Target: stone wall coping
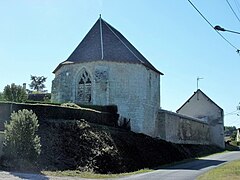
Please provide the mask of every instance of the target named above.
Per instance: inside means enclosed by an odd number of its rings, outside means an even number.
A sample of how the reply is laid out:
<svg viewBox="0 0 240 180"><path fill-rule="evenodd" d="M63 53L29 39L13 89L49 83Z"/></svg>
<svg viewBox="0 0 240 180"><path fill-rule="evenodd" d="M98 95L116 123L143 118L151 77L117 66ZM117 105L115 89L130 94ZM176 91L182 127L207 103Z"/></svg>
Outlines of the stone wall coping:
<svg viewBox="0 0 240 180"><path fill-rule="evenodd" d="M185 115L170 111L162 109L159 109L159 112L164 112L164 113L172 115L177 116L180 118L188 119L194 121L204 124L209 125L208 123L201 120L197 118Z"/></svg>

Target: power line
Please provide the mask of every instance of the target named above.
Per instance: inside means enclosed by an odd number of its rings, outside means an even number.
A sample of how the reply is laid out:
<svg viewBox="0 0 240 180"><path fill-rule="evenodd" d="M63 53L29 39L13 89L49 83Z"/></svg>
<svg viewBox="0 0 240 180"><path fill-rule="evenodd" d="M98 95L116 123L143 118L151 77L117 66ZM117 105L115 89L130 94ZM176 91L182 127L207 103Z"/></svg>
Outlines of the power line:
<svg viewBox="0 0 240 180"><path fill-rule="evenodd" d="M191 5L200 15L215 31L216 33L217 31L218 35L222 37L222 39L223 39L231 46L235 49L236 49L236 52L239 53L240 51L240 50L229 41L220 33L216 30L214 28L214 27L207 19L197 8L190 0L187 1L191 4Z"/></svg>
<svg viewBox="0 0 240 180"><path fill-rule="evenodd" d="M238 20L240 23L240 19L239 18L232 7L228 0L226 0L227 3L235 16Z"/></svg>
<svg viewBox="0 0 240 180"><path fill-rule="evenodd" d="M234 115L237 114L238 110L235 110L235 111L228 113L224 114L224 116L230 115Z"/></svg>
<svg viewBox="0 0 240 180"><path fill-rule="evenodd" d="M239 14L240 12L240 6L238 1L236 0L234 0L236 6L238 11Z"/></svg>
<svg viewBox="0 0 240 180"><path fill-rule="evenodd" d="M228 120L228 123L235 124L235 125L239 125L240 124L239 120L240 122L240 119L234 119L234 120L230 122Z"/></svg>

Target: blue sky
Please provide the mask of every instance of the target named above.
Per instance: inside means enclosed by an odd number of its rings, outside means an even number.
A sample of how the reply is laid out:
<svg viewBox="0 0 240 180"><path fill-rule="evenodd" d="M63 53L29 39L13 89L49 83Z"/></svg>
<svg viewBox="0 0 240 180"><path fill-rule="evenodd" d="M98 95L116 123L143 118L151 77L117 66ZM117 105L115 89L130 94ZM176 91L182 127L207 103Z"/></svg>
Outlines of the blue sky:
<svg viewBox="0 0 240 180"><path fill-rule="evenodd" d="M30 75L44 76L48 78L46 83L47 89L51 92L51 82L55 76L51 73L59 63L67 59L102 13L102 18L116 28L159 70L165 74L161 79L161 107L168 110L175 111L196 91L197 77L205 78L199 81L199 88L224 109L225 113L236 111L236 107L240 101L240 70L240 57L231 46L224 41L199 15L193 8L187 0L180 1L176 0L106 0L9 0L0 2L0 78L0 92L8 84L14 83L19 84L30 83ZM218 25L231 30L240 31L240 23L234 15L226 2L217 0L203 1L191 0L195 5L214 26ZM240 49L240 35L225 32L221 34ZM240 128L240 118L235 114L225 116L225 125L234 125ZM238 16L240 17L240 11L233 0L229 0Z"/></svg>

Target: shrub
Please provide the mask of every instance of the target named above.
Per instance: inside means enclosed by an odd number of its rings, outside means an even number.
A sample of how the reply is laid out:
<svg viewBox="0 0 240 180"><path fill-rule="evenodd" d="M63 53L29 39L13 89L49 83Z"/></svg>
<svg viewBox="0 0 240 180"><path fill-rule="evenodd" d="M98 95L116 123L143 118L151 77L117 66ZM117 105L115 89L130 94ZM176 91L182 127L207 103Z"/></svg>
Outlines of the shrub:
<svg viewBox="0 0 240 180"><path fill-rule="evenodd" d="M18 112L14 112L11 114L11 118L10 122L7 122L3 125L5 125L5 139L3 149L4 154L6 158L7 159L16 163L16 162L21 163L21 166L24 166L24 161L28 166L30 162L31 163L35 163L40 153L40 149L41 147L40 143L40 139L36 133L38 129L39 123L38 125L38 120L36 114L32 112L32 110L28 111L30 110L22 109L24 110L19 110ZM14 165L18 166L18 163Z"/></svg>
<svg viewBox="0 0 240 180"><path fill-rule="evenodd" d="M19 102L25 102L27 99L27 95L26 91L23 87L19 85L16 85L13 83L10 85L5 86L3 93L3 96L4 100L8 101Z"/></svg>
<svg viewBox="0 0 240 180"><path fill-rule="evenodd" d="M0 101L4 101L3 93L1 91L0 94Z"/></svg>
<svg viewBox="0 0 240 180"><path fill-rule="evenodd" d="M51 93L47 93L37 92L36 91L28 94L28 100L26 101L31 101L35 102L33 101L42 102L40 103L45 102L50 102L51 98Z"/></svg>

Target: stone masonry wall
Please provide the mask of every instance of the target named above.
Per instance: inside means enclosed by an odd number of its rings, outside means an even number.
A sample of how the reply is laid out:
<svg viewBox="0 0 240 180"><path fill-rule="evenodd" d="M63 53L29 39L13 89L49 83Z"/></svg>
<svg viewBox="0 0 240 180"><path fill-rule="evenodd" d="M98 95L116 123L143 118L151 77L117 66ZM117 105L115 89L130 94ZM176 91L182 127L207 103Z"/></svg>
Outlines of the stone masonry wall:
<svg viewBox="0 0 240 180"><path fill-rule="evenodd" d="M72 102L79 103L76 98L77 94L78 79L79 73L83 68L90 74L92 81L92 96L91 103L95 105L111 105L113 104L118 106L118 113L124 117L130 119L132 131L141 132L149 135L154 136L155 122L160 104L160 75L140 64L121 63L101 61L95 61L93 62L64 65L56 72L52 87L52 101L57 102Z"/></svg>
<svg viewBox="0 0 240 180"><path fill-rule="evenodd" d="M158 137L167 141L168 141L179 144L211 144L210 137L210 132L209 125L205 122L203 122L197 119L182 115L168 111L164 110L159 110L158 115L158 124L156 132L158 132L157 137Z"/></svg>

